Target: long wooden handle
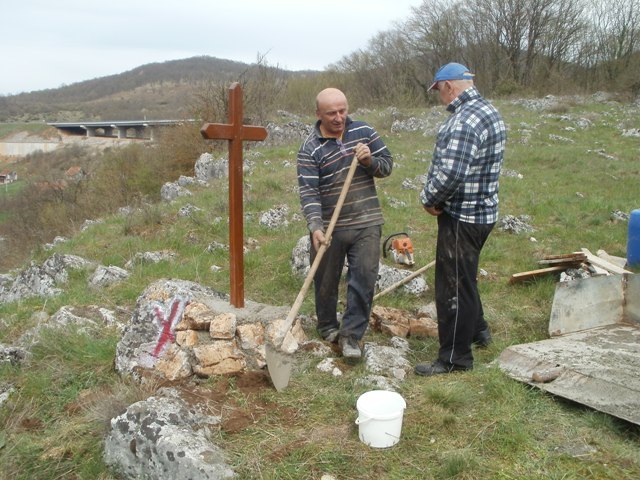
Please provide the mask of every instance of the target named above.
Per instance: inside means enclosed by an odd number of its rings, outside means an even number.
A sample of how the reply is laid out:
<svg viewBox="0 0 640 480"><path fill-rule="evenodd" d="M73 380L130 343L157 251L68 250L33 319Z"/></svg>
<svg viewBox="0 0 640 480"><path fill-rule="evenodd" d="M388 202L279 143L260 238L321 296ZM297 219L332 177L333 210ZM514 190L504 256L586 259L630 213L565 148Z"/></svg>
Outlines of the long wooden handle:
<svg viewBox="0 0 640 480"><path fill-rule="evenodd" d="M349 170L336 205L331 218L330 223L325 233L325 238L326 242L320 246L301 289L298 294L296 299L283 325L283 337L290 328L303 302L305 296L312 282L321 260L331 240L332 233L336 224L347 194L353 179L358 163L356 155L354 154ZM309 248L313 248L312 244Z"/></svg>
<svg viewBox="0 0 640 480"><path fill-rule="evenodd" d="M428 269L435 265L435 261L433 261L419 269L392 285L388 287L384 290L375 295L373 298L374 301L383 295L384 295L407 283Z"/></svg>

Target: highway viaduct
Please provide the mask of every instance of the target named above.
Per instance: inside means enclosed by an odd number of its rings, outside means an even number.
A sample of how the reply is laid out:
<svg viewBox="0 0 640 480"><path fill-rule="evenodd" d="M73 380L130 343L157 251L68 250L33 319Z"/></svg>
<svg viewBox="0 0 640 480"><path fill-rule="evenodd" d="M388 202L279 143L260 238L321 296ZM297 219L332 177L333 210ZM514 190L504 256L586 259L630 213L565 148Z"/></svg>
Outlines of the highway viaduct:
<svg viewBox="0 0 640 480"><path fill-rule="evenodd" d="M194 120L129 120L127 121L100 121L78 122L47 122L47 125L54 127L70 135L80 135L88 137L125 138L156 140L158 130L164 127L168 127L190 122Z"/></svg>

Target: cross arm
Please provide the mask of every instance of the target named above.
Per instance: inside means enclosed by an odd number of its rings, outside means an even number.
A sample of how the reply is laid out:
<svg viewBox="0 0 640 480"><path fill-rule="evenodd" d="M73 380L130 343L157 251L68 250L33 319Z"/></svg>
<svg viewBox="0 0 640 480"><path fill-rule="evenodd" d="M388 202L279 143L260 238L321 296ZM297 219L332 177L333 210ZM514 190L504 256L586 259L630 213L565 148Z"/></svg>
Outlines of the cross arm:
<svg viewBox="0 0 640 480"><path fill-rule="evenodd" d="M267 138L268 132L264 127L247 125L241 126L238 129L235 125L212 123L207 123L201 127L200 134L206 139L217 139L236 140L234 139L253 141L261 141Z"/></svg>
<svg viewBox="0 0 640 480"><path fill-rule="evenodd" d="M264 127L256 126L246 125L241 128L241 132L240 137L245 140L256 141L262 141L266 139L268 132Z"/></svg>
<svg viewBox="0 0 640 480"><path fill-rule="evenodd" d="M205 123L201 128L200 132L202 136L206 139L224 139L231 140L235 138L234 125L211 123Z"/></svg>

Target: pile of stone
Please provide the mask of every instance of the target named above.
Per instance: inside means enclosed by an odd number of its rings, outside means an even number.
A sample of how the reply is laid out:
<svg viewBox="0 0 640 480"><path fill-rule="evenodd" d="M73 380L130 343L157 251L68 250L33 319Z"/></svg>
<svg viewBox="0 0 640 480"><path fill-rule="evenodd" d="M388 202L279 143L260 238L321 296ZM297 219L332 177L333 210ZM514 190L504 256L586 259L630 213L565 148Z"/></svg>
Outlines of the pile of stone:
<svg viewBox="0 0 640 480"><path fill-rule="evenodd" d="M135 312L125 332L117 346L116 357L116 370L120 373L142 379L150 375L171 380L185 379L192 376L205 377L241 373L249 369L260 369L266 365L264 344L266 327L279 318L286 318L288 307L274 307L248 301L244 308L236 308L230 304L227 296L199 284L183 280L172 280L162 279L151 284L138 299ZM298 323L293 329L301 343L305 340L303 331Z"/></svg>
<svg viewBox="0 0 640 480"><path fill-rule="evenodd" d="M534 232L536 230L529 224L532 218L528 215L524 215L516 216L510 215L506 215L499 218L498 223L498 228L503 231L508 232L515 234L528 233Z"/></svg>

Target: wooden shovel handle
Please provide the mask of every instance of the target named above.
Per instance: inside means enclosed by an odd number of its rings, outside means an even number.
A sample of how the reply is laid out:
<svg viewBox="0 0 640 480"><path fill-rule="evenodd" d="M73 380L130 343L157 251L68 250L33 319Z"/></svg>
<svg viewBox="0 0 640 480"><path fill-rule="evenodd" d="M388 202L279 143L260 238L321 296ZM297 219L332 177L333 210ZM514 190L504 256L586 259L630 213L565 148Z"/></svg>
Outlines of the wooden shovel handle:
<svg viewBox="0 0 640 480"><path fill-rule="evenodd" d="M336 224L347 194L353 179L358 163L356 155L354 154L349 170L336 205L331 218L330 223L325 233L325 237L326 243L320 246L301 289L298 294L296 299L283 325L283 336L289 330L303 302L305 296L312 282L321 260L331 240L332 233ZM309 248L313 248L312 244Z"/></svg>

